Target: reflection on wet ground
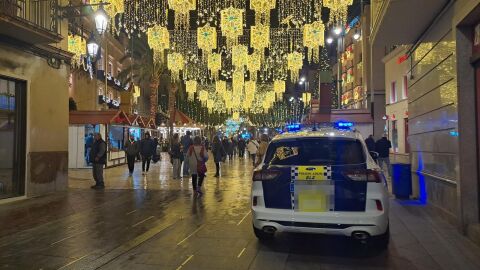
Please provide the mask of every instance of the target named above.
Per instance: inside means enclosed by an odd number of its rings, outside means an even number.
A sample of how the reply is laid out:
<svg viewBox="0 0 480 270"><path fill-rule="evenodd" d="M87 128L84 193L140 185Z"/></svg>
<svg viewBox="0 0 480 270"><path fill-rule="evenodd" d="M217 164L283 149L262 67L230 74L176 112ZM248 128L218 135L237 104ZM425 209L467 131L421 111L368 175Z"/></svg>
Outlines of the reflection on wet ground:
<svg viewBox="0 0 480 270"><path fill-rule="evenodd" d="M70 175L70 188L68 192L8 204L0 205L0 269L480 269L480 249L458 233L454 227L426 211L425 206L401 205L392 199L391 227L392 239L388 250L381 252L356 245L341 237L293 234L280 234L273 242L261 243L253 236L249 206L252 165L247 159L237 159L224 163L221 178L213 178L214 164L208 163L209 175L206 179L203 197L194 198L190 189L190 180L173 180L170 162L166 158L161 162L153 165L149 174L143 177L138 170L131 179L125 166L105 170L107 190L99 191L88 189L92 183L89 170L71 170Z"/></svg>

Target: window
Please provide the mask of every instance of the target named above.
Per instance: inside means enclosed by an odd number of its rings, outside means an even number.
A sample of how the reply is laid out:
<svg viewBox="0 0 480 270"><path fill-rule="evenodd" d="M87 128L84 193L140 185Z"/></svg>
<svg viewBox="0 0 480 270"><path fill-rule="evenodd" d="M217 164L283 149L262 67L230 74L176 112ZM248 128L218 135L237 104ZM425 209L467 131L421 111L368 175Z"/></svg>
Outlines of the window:
<svg viewBox="0 0 480 270"><path fill-rule="evenodd" d="M315 138L290 141L285 141L273 142L269 147L266 155L265 162L271 165L336 165L359 164L365 163L365 157L362 145L358 140L338 138L327 138Z"/></svg>
<svg viewBox="0 0 480 270"><path fill-rule="evenodd" d="M397 120L393 120L395 121L392 121L392 130L391 134L392 146L394 152L397 153L398 153L398 133Z"/></svg>
<svg viewBox="0 0 480 270"><path fill-rule="evenodd" d="M397 102L396 89L396 83L395 81L391 83L390 99L390 103L393 103Z"/></svg>
<svg viewBox="0 0 480 270"><path fill-rule="evenodd" d="M406 99L408 96L408 78L405 74L405 76L403 76L403 99Z"/></svg>
<svg viewBox="0 0 480 270"><path fill-rule="evenodd" d="M104 60L105 62L104 58L103 60L104 52L103 50L100 50L100 55L96 62L97 62L97 70L104 70Z"/></svg>

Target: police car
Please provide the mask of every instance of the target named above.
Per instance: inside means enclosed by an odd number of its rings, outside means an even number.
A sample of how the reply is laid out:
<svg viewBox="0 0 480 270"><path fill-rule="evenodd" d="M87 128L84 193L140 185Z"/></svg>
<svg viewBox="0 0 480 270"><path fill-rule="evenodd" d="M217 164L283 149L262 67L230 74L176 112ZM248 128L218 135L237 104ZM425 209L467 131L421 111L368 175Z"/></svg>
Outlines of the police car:
<svg viewBox="0 0 480 270"><path fill-rule="evenodd" d="M380 168L374 161L368 151L361 134L351 129L351 124L339 124L333 127L321 128L315 131L302 131L295 133L288 133L277 136L270 142L267 152L262 162L255 170L253 175L252 196L253 230L259 240L271 239L277 232L292 232L339 235L350 237L364 243L374 243L381 248L386 248L389 240L389 197L385 178Z"/></svg>

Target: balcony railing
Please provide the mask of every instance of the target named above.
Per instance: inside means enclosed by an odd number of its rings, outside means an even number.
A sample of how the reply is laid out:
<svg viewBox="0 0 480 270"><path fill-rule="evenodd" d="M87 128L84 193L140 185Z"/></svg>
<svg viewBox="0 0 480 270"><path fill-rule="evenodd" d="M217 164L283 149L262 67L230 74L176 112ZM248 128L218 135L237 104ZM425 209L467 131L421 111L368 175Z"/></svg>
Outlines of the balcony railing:
<svg viewBox="0 0 480 270"><path fill-rule="evenodd" d="M58 28L56 15L55 11L59 0L0 0L0 15L3 14L22 20L34 26L39 27L52 32L57 33Z"/></svg>

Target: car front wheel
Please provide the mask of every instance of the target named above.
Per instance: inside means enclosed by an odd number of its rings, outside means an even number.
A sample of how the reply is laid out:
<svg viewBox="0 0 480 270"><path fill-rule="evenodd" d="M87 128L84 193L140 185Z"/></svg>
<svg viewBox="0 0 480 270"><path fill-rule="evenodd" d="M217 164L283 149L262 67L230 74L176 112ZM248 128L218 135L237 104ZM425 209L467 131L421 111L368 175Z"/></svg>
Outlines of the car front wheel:
<svg viewBox="0 0 480 270"><path fill-rule="evenodd" d="M254 233L257 238L261 241L266 241L270 240L274 238L274 233L268 233L260 229L257 229L254 225L253 227Z"/></svg>

